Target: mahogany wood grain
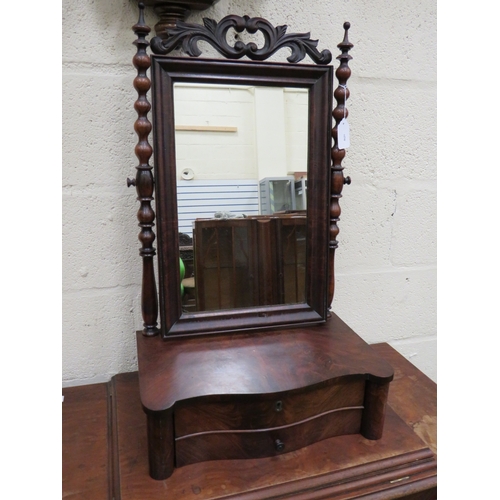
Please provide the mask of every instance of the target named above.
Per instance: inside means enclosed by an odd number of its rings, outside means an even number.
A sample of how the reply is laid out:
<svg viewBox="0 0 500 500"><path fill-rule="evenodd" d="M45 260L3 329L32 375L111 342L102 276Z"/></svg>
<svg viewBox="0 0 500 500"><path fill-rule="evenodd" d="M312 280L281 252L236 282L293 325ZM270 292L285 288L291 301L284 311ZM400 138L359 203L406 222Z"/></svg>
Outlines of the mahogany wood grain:
<svg viewBox="0 0 500 500"><path fill-rule="evenodd" d="M294 424L255 430L220 431L204 432L177 438L175 445L176 465L180 467L190 464L207 460L241 459L258 458L275 456L302 448L312 443L339 435L356 434L360 432L362 406L330 411Z"/></svg>
<svg viewBox="0 0 500 500"><path fill-rule="evenodd" d="M93 384L85 386L66 388L62 391L64 398L62 405L62 480L63 498L83 500L106 500L112 497L111 484L107 478L112 476L112 466L108 447L111 443L110 428L108 420L108 392L106 384Z"/></svg>
<svg viewBox="0 0 500 500"><path fill-rule="evenodd" d="M387 410L385 430L381 439L376 441L367 440L358 434L340 436L324 440L292 452L262 459L232 460L202 462L175 469L171 477L160 482L149 478L147 456L148 452L146 423L138 397L138 379L136 373L116 375L114 382L117 401L116 424L119 430L119 453L120 500L196 500L219 499L260 500L276 498L292 498L296 500L343 499L435 499L437 482L436 461L434 455L403 420L389 406Z"/></svg>
<svg viewBox="0 0 500 500"><path fill-rule="evenodd" d="M138 373L120 374L112 379L110 395L116 404L107 406L107 383L63 389L63 498L74 500L159 500L197 500L223 498L228 499L253 500L278 497L299 499L342 498L427 500L436 499L436 458L426 446L436 446L436 385L386 343L370 346L395 368L395 376L390 388L384 435L379 441L369 441L358 435L336 437L288 454L270 458L199 463L177 469L167 481L154 481L149 475L147 453L147 425L140 402ZM115 450L116 472L107 463L107 446ZM106 409L117 408L112 419L114 432L108 433ZM422 441L415 434L420 428ZM114 492L108 485L116 484ZM392 408L397 409L398 417Z"/></svg>
<svg viewBox="0 0 500 500"><path fill-rule="evenodd" d="M206 431L244 429L249 430L284 426L308 419L329 411L345 408L357 407L362 408L365 383L364 378L345 378L325 385L281 393L266 395L247 395L239 397L236 402L234 397L229 396L217 398L218 402L213 402L213 398L202 400L180 402L176 405L175 416L175 433L177 437Z"/></svg>
<svg viewBox="0 0 500 500"><path fill-rule="evenodd" d="M363 418L361 426L361 432L364 437L375 440L381 438L384 425L385 413L385 408L387 400L387 396L389 391L389 384L385 383L380 383L375 380L369 380L366 382L365 393Z"/></svg>
<svg viewBox="0 0 500 500"><path fill-rule="evenodd" d="M371 346L379 355L389 362L394 369L394 379L390 387L388 402L391 406L426 444L432 450L437 454L437 385L428 377L388 344L382 343Z"/></svg>
<svg viewBox="0 0 500 500"><path fill-rule="evenodd" d="M343 390L332 390L323 411L346 406L358 406L362 411L350 412L330 418L323 434L315 433L313 424L305 424L303 436L289 449L310 444L315 440L338 434L343 428L345 432L360 432L368 439L379 439L382 435L388 386L393 376L393 369L343 322L334 314L329 322L325 324L249 334L225 335L193 338L188 342L181 339L164 343L160 337L147 338L138 333L137 340L141 401L147 413L150 427L165 429L164 412L171 409L174 413L174 427L184 434L199 431L217 431L226 423L226 430L239 431L259 425L261 432L271 426L273 418L258 413L270 401L286 400L287 404L302 392L302 402L321 411L325 387L357 382ZM202 450L196 457L210 460L237 456L237 450L241 451L240 457L272 455L274 450L263 443L263 434L247 435L235 434L228 436L220 434L202 437L196 441ZM161 471L172 472L170 468L164 469L165 453L173 453L165 447L171 444L173 438L163 436L157 440L154 433L150 433L151 469L155 478L165 478ZM221 418L222 408L217 408L219 404L235 408L225 419ZM282 425L301 421L307 410L296 412L293 422L283 420ZM343 419L345 414L349 421L339 428L336 419ZM185 458L176 459L177 466L188 462ZM249 446L253 439L255 446L252 456ZM257 413L250 406L257 402ZM354 399L350 399L344 394L350 392ZM225 437L229 441L225 447L222 442ZM359 415L363 422L360 428ZM208 410L215 410L213 416ZM196 411L199 403L201 411ZM237 426L229 428L229 423Z"/></svg>
<svg viewBox="0 0 500 500"><path fill-rule="evenodd" d="M162 479L170 476L173 472L175 465L174 430L173 413L171 409L161 412L157 412L153 414L147 412L147 428L148 442L156 443L156 446L148 446L148 454L149 470L150 476L154 479Z"/></svg>
<svg viewBox="0 0 500 500"><path fill-rule="evenodd" d="M393 376L392 367L378 355L337 316L333 315L328 323L310 326L253 333L192 338L188 343L180 339L164 343L160 337L147 338L137 335L137 341L141 399L144 406L152 411L162 411L173 406L178 401L207 396L213 397L229 395L255 394L259 395L279 393L304 388L342 377L363 375L370 379L389 383Z"/></svg>

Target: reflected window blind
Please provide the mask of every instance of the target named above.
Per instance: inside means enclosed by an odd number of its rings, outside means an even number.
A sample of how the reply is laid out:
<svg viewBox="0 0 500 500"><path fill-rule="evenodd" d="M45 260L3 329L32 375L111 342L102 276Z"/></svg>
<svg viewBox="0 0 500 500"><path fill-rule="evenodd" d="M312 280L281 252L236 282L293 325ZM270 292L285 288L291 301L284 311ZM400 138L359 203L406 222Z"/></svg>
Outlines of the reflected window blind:
<svg viewBox="0 0 500 500"><path fill-rule="evenodd" d="M259 189L257 180L223 180L217 181L195 180L186 181L178 180L177 185L179 232L185 233L192 237L192 222L198 218L214 218L215 212L229 212L236 216L247 215L259 215Z"/></svg>

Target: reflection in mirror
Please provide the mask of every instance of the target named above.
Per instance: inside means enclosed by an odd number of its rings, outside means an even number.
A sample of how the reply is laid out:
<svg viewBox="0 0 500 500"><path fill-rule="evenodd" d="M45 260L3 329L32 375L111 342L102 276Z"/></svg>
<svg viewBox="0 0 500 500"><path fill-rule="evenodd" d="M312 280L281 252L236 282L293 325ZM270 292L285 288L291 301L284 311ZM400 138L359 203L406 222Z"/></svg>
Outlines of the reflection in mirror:
<svg viewBox="0 0 500 500"><path fill-rule="evenodd" d="M187 312L223 310L268 305L304 303L305 296L308 117L308 90L299 88L179 83L174 83L174 98L177 195L181 268L181 290L183 310Z"/></svg>

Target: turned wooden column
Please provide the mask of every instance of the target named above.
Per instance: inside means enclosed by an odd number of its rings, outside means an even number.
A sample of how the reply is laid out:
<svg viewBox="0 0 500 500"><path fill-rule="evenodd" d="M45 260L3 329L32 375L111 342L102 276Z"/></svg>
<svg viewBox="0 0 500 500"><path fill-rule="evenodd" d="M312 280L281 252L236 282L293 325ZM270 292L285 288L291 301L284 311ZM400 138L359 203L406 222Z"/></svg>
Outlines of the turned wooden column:
<svg viewBox="0 0 500 500"><path fill-rule="evenodd" d="M140 252L143 262L141 305L144 327L143 333L147 336L152 336L160 333L157 327L158 307L157 292L153 259L156 253L153 243L156 237L153 230L155 214L151 204L153 200L154 184L152 168L149 164L149 160L152 155L152 148L148 141L148 137L152 127L146 115L152 107L147 98L147 93L151 85L147 72L151 64L149 55L146 50L150 43L145 39L151 29L144 23L144 3L139 3L140 14L138 22L132 28L137 37L133 44L138 48L133 60L134 66L137 70L137 75L134 81L134 87L139 95L134 107L138 115L134 127L139 139L135 149L135 153L139 161L135 180L127 180L128 186L135 185L140 205L137 215L140 229L139 238L142 244Z"/></svg>
<svg viewBox="0 0 500 500"><path fill-rule="evenodd" d="M192 11L202 11L207 9L220 0L143 0L144 5L153 7L154 12L158 15L159 19L154 28L157 36L162 39L169 38L168 30L176 27L177 21L185 21Z"/></svg>
<svg viewBox="0 0 500 500"><path fill-rule="evenodd" d="M333 300L335 283L334 270L334 263L335 251L338 246L336 238L339 232L338 223L341 211L339 201L344 184L350 184L350 177L344 178L343 172L342 161L345 156L345 149L338 149L338 126L342 119L348 117L348 112L345 104L350 94L347 86L347 82L351 74L348 64L352 58L348 53L353 46L348 39L348 31L351 23L345 22L343 26L345 31L344 39L338 46L341 50L341 54L336 58L340 60L340 65L335 74L338 80L339 84L334 92L334 96L337 104L332 114L335 124L332 130L332 136L334 143L331 153L332 164L331 169L330 231L328 272L329 276L328 295L328 307L330 308Z"/></svg>

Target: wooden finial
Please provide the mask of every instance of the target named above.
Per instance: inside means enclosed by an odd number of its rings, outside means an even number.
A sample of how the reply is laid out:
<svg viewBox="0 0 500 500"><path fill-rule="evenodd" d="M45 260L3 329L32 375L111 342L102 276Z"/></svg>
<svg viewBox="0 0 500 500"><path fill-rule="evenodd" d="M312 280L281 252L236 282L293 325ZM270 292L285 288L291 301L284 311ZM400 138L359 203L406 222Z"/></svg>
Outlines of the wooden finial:
<svg viewBox="0 0 500 500"><path fill-rule="evenodd" d="M149 26L146 25L145 20L144 14L145 6L143 2L139 2L138 4L139 10L139 17L138 21L132 28L135 34L138 36L142 35L145 36L150 33L151 30Z"/></svg>
<svg viewBox="0 0 500 500"><path fill-rule="evenodd" d="M348 38L348 31L350 28L350 23L348 22L344 22L343 27L345 31L343 43L342 41L342 45L343 44L349 43ZM352 48L352 45L351 46Z"/></svg>

